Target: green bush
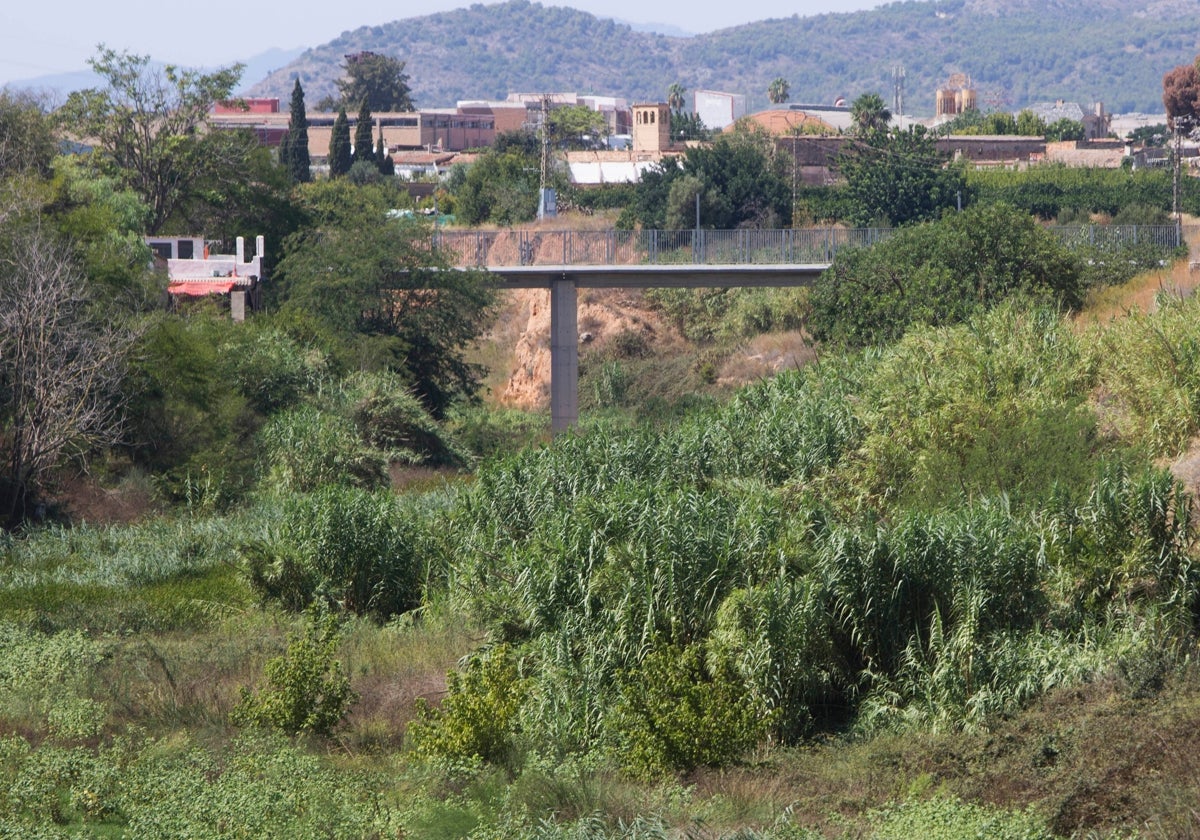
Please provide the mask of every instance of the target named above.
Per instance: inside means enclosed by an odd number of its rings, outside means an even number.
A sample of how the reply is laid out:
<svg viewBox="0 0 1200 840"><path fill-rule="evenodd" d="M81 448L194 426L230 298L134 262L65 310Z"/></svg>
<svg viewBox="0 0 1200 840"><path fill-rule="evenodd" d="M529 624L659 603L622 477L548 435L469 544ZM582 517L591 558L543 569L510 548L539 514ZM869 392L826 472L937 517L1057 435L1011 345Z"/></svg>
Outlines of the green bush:
<svg viewBox="0 0 1200 840"><path fill-rule="evenodd" d="M639 667L623 675L620 697L606 724L617 747L619 761L629 774L648 779L665 773L687 771L701 766L720 767L732 764L763 739L773 720L764 700L747 691L744 682L723 669L710 669L704 662L701 646L669 647L648 654Z"/></svg>
<svg viewBox="0 0 1200 840"><path fill-rule="evenodd" d="M464 466L470 462L470 457L441 425L435 421L421 402L405 384L403 379L392 371L353 374L342 385L348 413L363 440L386 455L389 461L417 464Z"/></svg>
<svg viewBox="0 0 1200 840"><path fill-rule="evenodd" d="M291 736L305 731L327 737L343 719L357 698L335 657L339 643L336 617L331 614L322 617L314 614L304 635L291 634L285 654L267 661L264 671L265 684L255 692L243 687L240 700L230 714L235 724L273 728Z"/></svg>
<svg viewBox="0 0 1200 840"><path fill-rule="evenodd" d="M384 486L387 479L384 458L364 443L353 423L337 415L306 406L278 413L261 431L258 438L261 448L262 471L266 485L279 492L308 492L324 485L353 486L371 488Z"/></svg>
<svg viewBox="0 0 1200 840"><path fill-rule="evenodd" d="M417 754L425 758L478 759L503 765L512 761L516 745L518 714L527 690L527 681L521 677L516 656L509 646L500 645L484 653L473 656L463 671L449 673L445 698L437 708L422 701L409 731Z"/></svg>
<svg viewBox="0 0 1200 840"><path fill-rule="evenodd" d="M708 645L708 664L712 671L736 673L747 687L748 697L772 712L773 730L783 743L797 743L812 730L815 723L835 717L834 708L844 705L854 675L847 674L845 660L834 644L836 626L820 585L813 579L792 580L782 577L757 586L734 590L720 606Z"/></svg>
<svg viewBox="0 0 1200 840"><path fill-rule="evenodd" d="M992 308L1005 299L1018 296L1068 308L1077 307L1083 298L1076 258L1060 242L1024 212L1005 205L974 206L939 221L899 230L890 238L872 247L840 250L831 268L820 276L812 289L810 329L817 339L858 346L885 343L898 339L911 325L943 326L960 322L976 312Z"/></svg>
<svg viewBox="0 0 1200 840"><path fill-rule="evenodd" d="M272 539L248 543L242 547L253 588L262 596L277 599L290 609L299 609L318 599L351 613L385 619L417 607L421 603L425 564L419 544L423 534L414 514L388 491L373 493L353 488L327 486L316 492L287 499L277 535Z"/></svg>
<svg viewBox="0 0 1200 840"><path fill-rule="evenodd" d="M231 333L221 348L221 357L226 374L255 409L264 415L295 406L306 395L314 392L328 375L328 359L318 350L305 347L281 330L260 324L255 319Z"/></svg>
<svg viewBox="0 0 1200 840"><path fill-rule="evenodd" d="M1092 477L1091 456L1098 447L1095 415L1086 405L1091 373L1084 350L1069 324L1055 310L1029 309L1009 303L953 329L916 329L882 353L864 378L856 418L863 429L862 443L847 464L845 474L860 491L882 503L931 509L954 506L966 500L1006 493L1015 503L1031 503L1060 487L1084 485Z"/></svg>
<svg viewBox="0 0 1200 840"><path fill-rule="evenodd" d="M952 797L936 796L928 799L893 804L868 814L872 829L870 840L908 840L918 837L928 840L959 840L972 837L993 840L1053 840L1054 835L1033 812L1015 812L963 802Z"/></svg>
<svg viewBox="0 0 1200 840"><path fill-rule="evenodd" d="M105 646L88 638L80 631L62 632L47 636L6 623L0 623L0 710L0 719L6 719L8 724L46 730L59 737L71 739L95 737L104 723L108 713L103 705L85 696L83 690L87 678L106 654Z"/></svg>

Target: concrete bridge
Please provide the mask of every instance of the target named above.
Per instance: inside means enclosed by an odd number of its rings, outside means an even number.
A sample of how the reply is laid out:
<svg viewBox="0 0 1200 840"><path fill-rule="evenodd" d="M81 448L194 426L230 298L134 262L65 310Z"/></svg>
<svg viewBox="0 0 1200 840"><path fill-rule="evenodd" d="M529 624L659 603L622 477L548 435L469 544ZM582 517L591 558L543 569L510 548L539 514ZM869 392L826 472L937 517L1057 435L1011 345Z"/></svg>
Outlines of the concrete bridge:
<svg viewBox="0 0 1200 840"><path fill-rule="evenodd" d="M589 231L497 230L436 231L433 244L454 266L481 268L496 276L496 287L549 289L551 301L551 400L552 428L555 433L568 429L578 421L578 288L654 288L789 287L809 285L830 265L839 249L871 245L890 237L892 229L849 229L828 227L810 229L642 231L605 230ZM1068 246L1149 242L1165 247L1176 247L1182 239L1178 226L1086 226L1050 226Z"/></svg>
<svg viewBox="0 0 1200 840"><path fill-rule="evenodd" d="M482 267L495 277L498 288L546 289L550 291L551 408L553 432L559 433L578 421L578 288L653 288L788 287L808 285L829 266L838 248L877 242L890 232L881 230L841 230L833 228L809 230L657 231L484 231L438 232L434 246L446 253L457 267Z"/></svg>

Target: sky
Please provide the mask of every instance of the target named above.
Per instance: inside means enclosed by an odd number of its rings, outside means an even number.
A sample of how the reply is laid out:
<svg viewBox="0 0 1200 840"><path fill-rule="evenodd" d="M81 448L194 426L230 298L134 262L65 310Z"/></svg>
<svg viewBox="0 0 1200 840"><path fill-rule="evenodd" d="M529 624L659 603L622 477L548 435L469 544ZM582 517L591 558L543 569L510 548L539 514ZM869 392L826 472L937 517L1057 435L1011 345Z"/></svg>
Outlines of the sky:
<svg viewBox="0 0 1200 840"><path fill-rule="evenodd" d="M391 5L374 0L293 0L289 3L265 3L260 0L206 0L195 4L156 0L59 0L48 6L26 0L8 0L0 6L0 84L87 69L86 60L95 55L97 43L176 65L214 67L250 58L274 48L288 49L321 45L350 30L469 6L474 0L419 0ZM764 19L861 10L881 5L882 0L744 0L740 2L697 0L540 0L543 6L568 6L633 24L668 24L694 34Z"/></svg>

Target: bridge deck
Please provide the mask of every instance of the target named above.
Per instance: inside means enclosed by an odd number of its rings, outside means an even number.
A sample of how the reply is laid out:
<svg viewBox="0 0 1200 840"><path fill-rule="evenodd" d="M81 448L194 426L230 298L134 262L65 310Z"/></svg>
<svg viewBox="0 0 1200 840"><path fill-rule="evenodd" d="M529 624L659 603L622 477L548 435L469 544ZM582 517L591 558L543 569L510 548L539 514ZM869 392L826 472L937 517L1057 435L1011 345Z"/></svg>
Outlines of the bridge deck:
<svg viewBox="0 0 1200 840"><path fill-rule="evenodd" d="M743 287L789 287L811 285L818 276L830 266L827 262L810 264L722 265L564 265L490 266L485 269L500 280L495 285L501 288L549 289L555 281L571 281L578 288L720 288Z"/></svg>

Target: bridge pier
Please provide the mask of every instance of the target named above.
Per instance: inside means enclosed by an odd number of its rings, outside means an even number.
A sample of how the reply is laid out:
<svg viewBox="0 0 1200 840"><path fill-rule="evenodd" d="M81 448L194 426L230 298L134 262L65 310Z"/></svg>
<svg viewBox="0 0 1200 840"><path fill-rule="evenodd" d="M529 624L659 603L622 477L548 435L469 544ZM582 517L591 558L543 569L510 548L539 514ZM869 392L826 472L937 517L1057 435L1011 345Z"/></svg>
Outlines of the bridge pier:
<svg viewBox="0 0 1200 840"><path fill-rule="evenodd" d="M550 395L552 422L552 432L556 434L566 431L578 422L578 327L577 290L575 279L564 274L550 281L550 336L551 368Z"/></svg>
<svg viewBox="0 0 1200 840"><path fill-rule="evenodd" d="M790 264L708 265L682 264L655 265L640 264L605 266L556 265L488 266L487 271L498 278L497 287L545 289L550 290L550 397L553 434L559 434L572 428L578 422L578 364L579 360L577 294L578 288L662 288L751 287L788 287L808 285L829 265L825 264Z"/></svg>

